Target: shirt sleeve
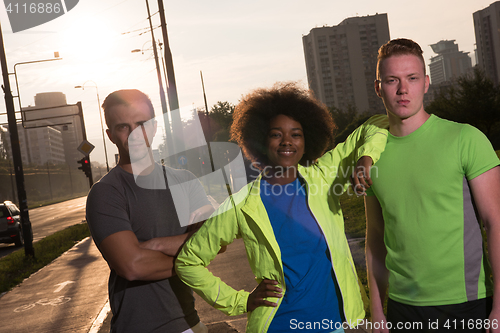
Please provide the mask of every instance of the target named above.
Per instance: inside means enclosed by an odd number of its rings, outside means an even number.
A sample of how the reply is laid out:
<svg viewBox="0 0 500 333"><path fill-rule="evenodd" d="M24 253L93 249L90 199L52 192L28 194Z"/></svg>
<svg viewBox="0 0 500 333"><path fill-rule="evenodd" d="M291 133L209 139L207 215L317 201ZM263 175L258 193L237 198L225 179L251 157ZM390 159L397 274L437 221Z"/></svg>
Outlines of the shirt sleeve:
<svg viewBox="0 0 500 333"><path fill-rule="evenodd" d="M188 180L189 188L190 208L190 212L192 212L199 208L200 208L206 205L212 205L208 199L207 195L203 186L199 179L192 173L190 171L186 171L187 175L186 176Z"/></svg>
<svg viewBox="0 0 500 333"><path fill-rule="evenodd" d="M460 151L461 161L464 173L467 179L470 180L478 176L496 166L500 164L500 161L487 137L481 131L474 127L469 125L465 125L461 132L460 141Z"/></svg>
<svg viewBox="0 0 500 333"><path fill-rule="evenodd" d="M368 156L372 158L374 165L379 159L381 154L384 150L387 141L389 125L388 117L385 115L375 115L370 118L362 125L363 129L363 135L364 135L361 147L357 151L357 156L356 161L363 156Z"/></svg>
<svg viewBox="0 0 500 333"><path fill-rule="evenodd" d="M328 182L332 182L347 185L351 174L356 163L362 156L368 156L372 158L373 163L377 162L386 146L389 123L386 115L375 115L369 119L352 133L348 137L345 142L340 143L333 149L329 151L318 160L319 169L322 171Z"/></svg>
<svg viewBox="0 0 500 333"><path fill-rule="evenodd" d="M228 315L237 315L245 313L249 292L243 290L237 291L223 282L220 278L213 275L206 267L215 257L222 246L230 244L234 239L239 238L239 231L237 219L243 217L240 211L233 207L228 207L228 205L232 206L231 198L228 198L219 208L189 240L185 243L176 260L176 272L183 282L191 288L210 305Z"/></svg>
<svg viewBox="0 0 500 333"><path fill-rule="evenodd" d="M195 175L189 171L185 170L166 168L166 175L168 184L180 222L182 226L187 226L189 221L190 214L199 208L203 206L211 204L202 185Z"/></svg>
<svg viewBox="0 0 500 333"><path fill-rule="evenodd" d="M97 246L108 236L117 232L124 231L132 231L132 227L127 210L127 204L123 195L115 188L111 185L99 182L94 184L88 195L86 203L86 219L93 238Z"/></svg>

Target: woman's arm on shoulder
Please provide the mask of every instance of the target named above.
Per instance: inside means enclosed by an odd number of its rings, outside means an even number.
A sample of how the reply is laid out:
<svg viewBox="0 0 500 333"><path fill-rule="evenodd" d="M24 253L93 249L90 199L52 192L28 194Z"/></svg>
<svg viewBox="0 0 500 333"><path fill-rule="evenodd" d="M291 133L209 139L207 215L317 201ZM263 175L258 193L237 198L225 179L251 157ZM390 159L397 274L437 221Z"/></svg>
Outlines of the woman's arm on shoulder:
<svg viewBox="0 0 500 333"><path fill-rule="evenodd" d="M333 149L329 151L318 160L318 166L329 183L335 182L344 186L349 182L350 177L354 174L355 164L361 157L366 156L370 157L373 163L377 162L385 147L387 136L388 121L386 115L375 115L369 119L350 134L344 142L340 143Z"/></svg>

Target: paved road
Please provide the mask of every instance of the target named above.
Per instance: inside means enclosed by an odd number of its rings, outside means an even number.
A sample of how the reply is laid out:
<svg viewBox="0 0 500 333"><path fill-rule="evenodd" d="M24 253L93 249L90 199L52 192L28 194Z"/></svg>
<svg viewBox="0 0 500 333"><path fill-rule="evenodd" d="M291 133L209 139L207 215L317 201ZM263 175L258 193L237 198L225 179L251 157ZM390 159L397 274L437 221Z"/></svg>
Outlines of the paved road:
<svg viewBox="0 0 500 333"><path fill-rule="evenodd" d="M0 332L39 333L99 333L109 332L109 320L107 302L107 282L109 269L91 239L87 238L50 264L33 275L11 291L0 297ZM236 240L224 253L220 255L209 265L209 269L230 285L237 289L252 290L256 284L247 261L242 240ZM209 333L245 333L246 315L228 317L213 308L196 296L196 305L201 319L209 328ZM367 332L366 330L358 329L345 332Z"/></svg>
<svg viewBox="0 0 500 333"><path fill-rule="evenodd" d="M227 249L225 253L219 255L212 261L208 267L213 274L219 277L229 285L238 290L243 289L249 291L253 290L257 285L247 259L243 242L240 238L234 241ZM233 317L228 317L208 304L195 293L196 307L202 322L206 324L209 329L209 333L244 333L246 326L246 315L242 315ZM354 239L350 244L356 264L364 264L364 246L359 246L359 242L365 239ZM101 319L100 330L88 333L108 333L110 328L110 320L112 316L110 313ZM365 333L370 331L361 327L357 329L348 329L345 333Z"/></svg>
<svg viewBox="0 0 500 333"><path fill-rule="evenodd" d="M30 277L17 287L0 298L0 332L23 332L49 333L70 332L93 333L109 331L109 325L102 327L102 323L107 315L107 282L109 269L91 239L87 238L52 263ZM211 263L210 268L226 282L236 288L241 289L251 290L256 284L247 261L242 240L238 240L229 246L227 251L219 256ZM204 323L211 328L211 332L244 332L246 321L246 315L235 317L228 317L214 309L202 300L197 297L197 308Z"/></svg>
<svg viewBox="0 0 500 333"><path fill-rule="evenodd" d="M35 242L55 232L78 223L85 219L85 210L86 196L82 197L55 204L50 205L30 210L29 212L30 216L30 220L32 224L34 241Z"/></svg>
<svg viewBox="0 0 500 333"><path fill-rule="evenodd" d="M34 242L65 228L79 223L85 219L85 208L86 196L82 197L55 204L41 207L29 210L29 214L32 225ZM13 252L19 248L14 246L14 244L0 244L0 258Z"/></svg>
<svg viewBox="0 0 500 333"><path fill-rule="evenodd" d="M107 303L107 283L109 268L90 238L87 238L52 263L31 276L11 291L0 296L0 332L41 333L100 333L109 332L109 321L111 317ZM209 266L210 270L224 281L235 288L250 291L257 285L248 263L242 240L236 240L224 253L217 256ZM61 224L61 228L82 221L85 197L67 202L59 213L66 217L67 221L52 218L56 210L45 207L34 210L31 215L38 232L51 232L51 225ZM209 328L209 333L245 333L246 315L230 317L211 307L195 294L197 310L201 319ZM358 329L345 332L367 332L366 330ZM42 219L46 222L38 224Z"/></svg>

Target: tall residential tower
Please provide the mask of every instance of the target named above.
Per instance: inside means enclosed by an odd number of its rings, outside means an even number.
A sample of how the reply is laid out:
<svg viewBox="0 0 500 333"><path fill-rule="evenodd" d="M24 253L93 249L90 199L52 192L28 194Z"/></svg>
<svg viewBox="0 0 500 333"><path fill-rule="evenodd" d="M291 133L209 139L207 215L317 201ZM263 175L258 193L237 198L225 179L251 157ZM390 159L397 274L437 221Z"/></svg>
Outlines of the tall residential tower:
<svg viewBox="0 0 500 333"><path fill-rule="evenodd" d="M346 111L350 107L356 107L358 113L367 111L373 113L385 111L384 107L374 90L374 82L376 73L377 53L379 47L390 40L387 14L377 14L372 16L358 17L344 19L338 26L316 28L312 29L308 35L303 36L303 43L309 88L313 91L318 99L330 107L334 106Z"/></svg>
<svg viewBox="0 0 500 333"><path fill-rule="evenodd" d="M496 1L486 8L473 13L476 43L476 48L477 65L493 80L495 84L500 84L500 74L500 1Z"/></svg>

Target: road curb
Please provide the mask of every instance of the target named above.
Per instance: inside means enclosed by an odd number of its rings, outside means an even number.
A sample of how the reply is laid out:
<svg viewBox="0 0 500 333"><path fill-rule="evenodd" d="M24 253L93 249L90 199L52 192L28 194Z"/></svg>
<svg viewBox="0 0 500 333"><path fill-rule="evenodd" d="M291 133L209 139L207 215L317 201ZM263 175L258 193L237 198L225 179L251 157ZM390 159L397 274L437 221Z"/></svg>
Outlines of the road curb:
<svg viewBox="0 0 500 333"><path fill-rule="evenodd" d="M109 314L111 310L110 307L109 300L108 300L103 307L97 317L92 324L92 325L88 333L98 333L103 326L103 325Z"/></svg>

